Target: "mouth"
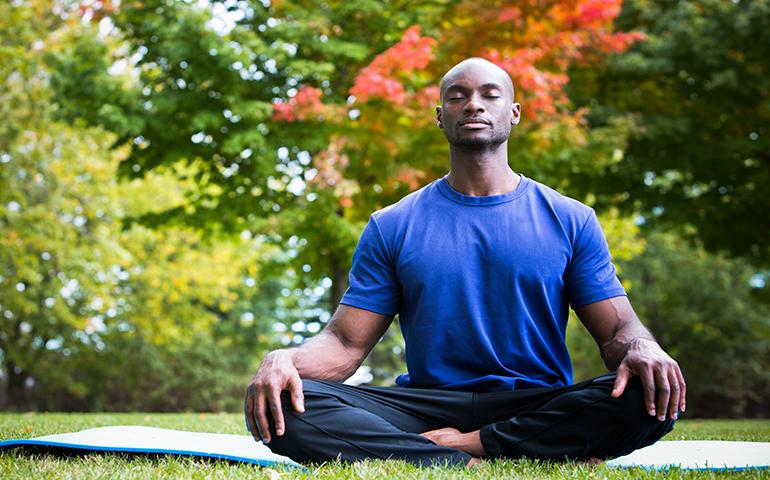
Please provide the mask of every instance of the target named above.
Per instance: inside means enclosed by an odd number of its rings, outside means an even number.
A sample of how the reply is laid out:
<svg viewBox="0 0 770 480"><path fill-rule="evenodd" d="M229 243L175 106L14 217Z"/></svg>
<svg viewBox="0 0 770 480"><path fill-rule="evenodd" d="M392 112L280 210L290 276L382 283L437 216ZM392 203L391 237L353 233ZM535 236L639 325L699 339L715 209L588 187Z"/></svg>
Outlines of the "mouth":
<svg viewBox="0 0 770 480"><path fill-rule="evenodd" d="M470 119L465 119L459 122L459 127L466 129L481 129L486 128L490 126L490 122L486 120L479 118L468 118Z"/></svg>

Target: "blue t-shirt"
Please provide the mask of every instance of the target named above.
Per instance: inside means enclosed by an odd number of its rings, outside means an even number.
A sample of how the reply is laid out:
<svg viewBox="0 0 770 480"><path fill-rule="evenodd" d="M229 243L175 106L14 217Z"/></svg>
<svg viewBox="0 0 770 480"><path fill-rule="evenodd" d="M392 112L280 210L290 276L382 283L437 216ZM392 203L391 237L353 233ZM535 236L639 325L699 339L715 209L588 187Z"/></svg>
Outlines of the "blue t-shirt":
<svg viewBox="0 0 770 480"><path fill-rule="evenodd" d="M565 337L569 309L626 294L617 277L603 232L592 209L522 175L519 185L513 192L491 196L466 196L453 189L444 176L372 215L362 234L353 257L350 284L340 303L387 315L398 314L405 341L408 373L395 380L400 386L478 391L512 390L519 388L571 385L573 374Z"/></svg>

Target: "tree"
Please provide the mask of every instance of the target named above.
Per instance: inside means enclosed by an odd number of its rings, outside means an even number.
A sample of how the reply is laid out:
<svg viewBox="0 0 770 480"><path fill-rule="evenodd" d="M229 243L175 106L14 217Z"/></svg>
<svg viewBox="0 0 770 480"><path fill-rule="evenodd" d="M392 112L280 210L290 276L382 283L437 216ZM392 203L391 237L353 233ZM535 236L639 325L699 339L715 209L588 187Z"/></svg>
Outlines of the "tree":
<svg viewBox="0 0 770 480"><path fill-rule="evenodd" d="M770 376L770 309L753 297L752 277L755 271L745 259L734 259L722 254L711 254L701 249L692 247L676 235L657 232L649 236L645 253L623 264L624 277L633 285L630 296L635 308L661 344L680 364L688 385L688 415L717 417L766 416L769 408Z"/></svg>
<svg viewBox="0 0 770 480"><path fill-rule="evenodd" d="M116 134L86 124L83 117L65 123L68 114L56 100L54 84L62 79L51 74L51 63L87 80L100 71L87 68L109 50L97 48L82 39L95 37L92 27L53 12L51 2L40 1L0 6L0 104L6 120L0 127L0 384L0 404L5 408L88 409L220 409L237 407L255 357L280 343L270 326L279 316L272 299L284 278L273 273L268 280L259 267L278 254L263 238L248 236L205 238L200 231L176 225L155 231L123 220L179 206L191 184L179 184L175 175L160 168L140 180L118 183L117 166L126 154L125 148L112 149ZM81 64L82 57L61 55L73 48L89 48L93 56Z"/></svg>
<svg viewBox="0 0 770 480"><path fill-rule="evenodd" d="M567 80L567 69L572 62L590 62L609 51L621 51L641 36L610 32L611 19L619 12L619 3L604 3L599 10L594 2L537 2L525 7L506 6L498 2L462 2L441 12L440 21L412 26L404 32L399 41L375 57L358 71L344 103L310 85L302 85L292 99L275 104L273 120L291 124L281 128L287 144L298 144L294 151L313 153L312 176L306 187L324 213L318 220L303 207L289 217L291 227L300 229L309 240L307 250L297 257L311 265L321 264L315 252L345 260L346 270L335 270L335 283L344 283L353 241L371 211L393 202L443 173L447 168L446 143L435 126L433 109L439 101L437 84L444 71L455 62L472 55L486 55L511 72L515 83L522 86L527 123L515 132L511 142L511 158L517 168L568 193L590 201L585 190L571 182L571 174L595 172L617 160L625 138L625 124L621 120L606 128L587 129L583 119L585 112L572 110L561 88ZM328 247L327 237L317 237L322 222L345 234L340 251ZM334 306L343 292L342 287L331 297ZM333 124L335 133L329 135L323 124ZM354 235L343 224L356 226ZM466 22L466 18L480 19L476 22ZM424 35L430 31L437 39Z"/></svg>
<svg viewBox="0 0 770 480"><path fill-rule="evenodd" d="M589 202L585 189L573 180L576 173L592 173L619 160L627 125L620 120L599 128L588 129L585 110L574 110L563 92L571 64L591 64L608 53L621 51L640 38L639 34L612 33L612 20L619 11L620 1L456 2L357 2L354 8L344 2L286 2L245 4L213 3L214 14L188 4L157 1L129 2L86 13L96 20L109 19L115 27L105 42L87 34L50 60L63 119L81 118L118 134L116 146L127 143L132 148L120 169L126 177L140 177L161 167L178 174L183 183L192 180L184 204L143 215L137 220L150 226L192 224L210 232L250 232L272 240L288 252L288 267L300 293L330 283L324 297L333 311L344 292L353 249L368 215L447 171L446 145L432 118L441 74L464 56L485 55L505 68L514 76L527 120L511 140L511 157L516 169ZM381 358L400 348L393 329L382 347ZM225 28L221 13L227 9L237 21ZM115 65L126 65L126 76L115 75Z"/></svg>
<svg viewBox="0 0 770 480"><path fill-rule="evenodd" d="M640 211L646 223L667 228L690 227L689 235L699 240L709 251L723 251L750 258L759 265L766 265L770 259L770 244L766 232L770 231L770 197L761 193L761 188L770 182L770 112L766 106L770 89L770 6L767 2L703 0L675 2L628 0L616 22L617 28L638 30L646 33L647 41L636 44L627 53L610 58L603 67L574 71L569 93L579 106L590 107L590 124L600 127L621 119L630 119L632 127L628 145L619 162L609 165L599 180L584 179L606 204L616 204L628 212Z"/></svg>
<svg viewBox="0 0 770 480"><path fill-rule="evenodd" d="M222 19L210 20L210 12L184 4L155 1L125 4L93 15L110 17L116 27L112 37L126 48L120 59L136 69L136 82L123 88L108 86L97 100L83 85L110 85L104 55L96 55L86 41L65 55L91 65L89 82L73 76L66 60L56 61L59 97L69 117L83 116L81 105L99 104L88 120L120 133L119 142L131 141L132 149L121 170L137 177L161 165L185 165L200 188L189 191L186 205L142 218L146 223L195 222L202 227L239 231L258 223L285 244L293 235L306 241L295 257L294 269L305 286L331 277L330 307L334 308L345 288L351 253L368 213L397 199L446 170L445 145L432 120L439 77L455 60L472 55L486 55L510 71L521 88L528 122L512 142L518 167L542 180L582 197L586 192L573 187L566 172L591 172L616 161L625 136L623 122L592 130L586 129L585 112L572 110L563 92L568 66L627 48L640 35L611 32L611 22L619 10L619 1L578 0L567 2L540 1L522 5L494 2L437 3L433 2L358 2L354 9L343 2L282 2L268 5L226 6L238 20L230 29L214 29Z"/></svg>
<svg viewBox="0 0 770 480"><path fill-rule="evenodd" d="M107 262L114 257L109 239L101 235L111 220L109 191L97 183L106 175L99 154L107 154L106 145L93 138L81 138L74 129L64 125L51 123L50 91L41 58L48 29L57 29L61 24L60 19L42 15L43 21L34 20L49 6L46 2L35 2L25 8L19 8L4 4L0 9L0 30L3 40L0 50L0 102L6 120L0 128L0 290L2 320L0 332L0 349L2 353L3 401L23 403L34 380L27 373L37 365L46 368L46 351L63 337L73 337L84 325L92 311L95 298L108 295L108 289L95 280L99 262ZM72 183L80 176L98 179L87 202L82 200L83 190Z"/></svg>

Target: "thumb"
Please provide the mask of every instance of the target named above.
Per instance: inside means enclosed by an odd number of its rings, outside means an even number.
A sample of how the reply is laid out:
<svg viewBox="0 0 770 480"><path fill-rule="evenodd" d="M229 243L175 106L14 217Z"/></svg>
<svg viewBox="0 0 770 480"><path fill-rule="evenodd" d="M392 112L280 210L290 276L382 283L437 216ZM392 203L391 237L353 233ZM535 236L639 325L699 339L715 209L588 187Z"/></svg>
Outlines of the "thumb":
<svg viewBox="0 0 770 480"><path fill-rule="evenodd" d="M295 375L290 382L291 397L294 408L298 413L304 413L304 400L303 387L302 382L299 375Z"/></svg>
<svg viewBox="0 0 770 480"><path fill-rule="evenodd" d="M616 372L616 377L611 395L612 397L616 398L622 395L624 391L628 381L631 375L630 369L624 364L626 363L621 363Z"/></svg>

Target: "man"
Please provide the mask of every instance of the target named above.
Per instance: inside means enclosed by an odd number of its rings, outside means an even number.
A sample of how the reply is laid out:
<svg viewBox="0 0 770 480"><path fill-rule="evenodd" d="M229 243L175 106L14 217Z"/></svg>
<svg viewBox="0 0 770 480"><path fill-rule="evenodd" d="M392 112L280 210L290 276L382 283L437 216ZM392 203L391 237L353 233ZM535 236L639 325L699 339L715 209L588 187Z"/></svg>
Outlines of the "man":
<svg viewBox="0 0 770 480"><path fill-rule="evenodd" d="M511 129L520 121L521 105L515 102L512 81L505 71L485 60L473 57L453 67L443 78L437 120L450 145L451 172L394 204L373 214L362 235L353 258L349 287L327 328L300 347L270 352L261 364L247 390L245 412L250 431L274 451L299 461L354 460L366 458L394 458L420 465L441 463L473 465L483 458L601 459L625 454L652 443L671 430L679 412L685 410L685 383L679 367L660 347L637 318L618 279L604 237L593 210L509 169L506 146ZM340 383L354 372L399 313L409 373L396 379L399 387L348 386ZM611 373L573 386L571 364L564 338L570 304L595 339Z"/></svg>

